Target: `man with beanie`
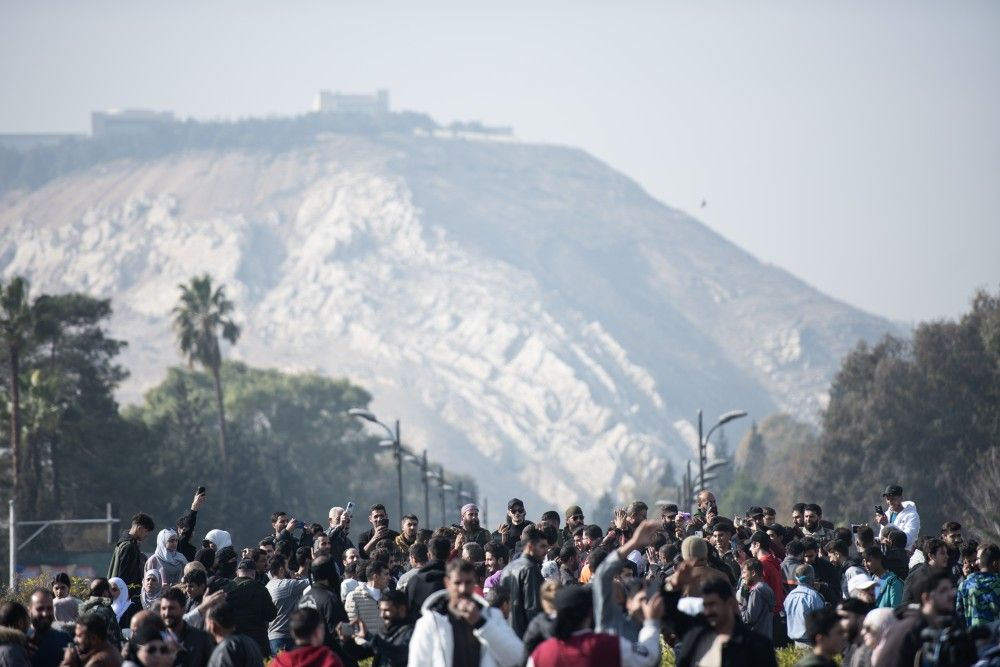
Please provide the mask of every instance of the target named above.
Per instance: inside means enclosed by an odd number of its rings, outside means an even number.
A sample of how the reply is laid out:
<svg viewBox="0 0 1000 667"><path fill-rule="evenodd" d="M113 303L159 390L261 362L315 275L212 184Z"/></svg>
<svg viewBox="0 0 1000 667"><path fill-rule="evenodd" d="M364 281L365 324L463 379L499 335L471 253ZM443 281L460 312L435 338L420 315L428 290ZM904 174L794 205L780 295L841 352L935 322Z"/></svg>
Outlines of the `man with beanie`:
<svg viewBox="0 0 1000 667"><path fill-rule="evenodd" d="M491 535L489 531L481 527L479 517L480 510L477 505L472 502L463 506L460 513L461 523L461 529L464 536L464 544L475 543L484 546L491 541Z"/></svg>
<svg viewBox="0 0 1000 667"><path fill-rule="evenodd" d="M572 505L566 509L564 515L565 521L565 525L561 531L562 544L572 543L574 534L577 529L584 526L584 515L582 509L577 505Z"/></svg>
<svg viewBox="0 0 1000 667"><path fill-rule="evenodd" d="M688 536L681 542L681 550L682 560L693 564L688 585L682 593L686 597L699 597L702 586L710 580L719 579L730 581L725 574L713 568L708 565L708 544L703 538L696 536Z"/></svg>
<svg viewBox="0 0 1000 667"><path fill-rule="evenodd" d="M810 612L825 608L825 601L814 588L814 571L811 565L803 564L796 567L794 575L798 585L786 595L784 602L784 608L786 616L788 638L796 643L800 647L812 647L812 638L807 634L806 619Z"/></svg>
<svg viewBox="0 0 1000 667"><path fill-rule="evenodd" d="M527 667L603 667L607 665L620 665L624 667L653 667L660 663L659 629L663 606L661 594L642 602L643 626L636 643L621 637L593 631L593 598L587 586L577 586L560 590L556 595L556 622L553 637L541 643L532 653L528 660Z"/></svg>

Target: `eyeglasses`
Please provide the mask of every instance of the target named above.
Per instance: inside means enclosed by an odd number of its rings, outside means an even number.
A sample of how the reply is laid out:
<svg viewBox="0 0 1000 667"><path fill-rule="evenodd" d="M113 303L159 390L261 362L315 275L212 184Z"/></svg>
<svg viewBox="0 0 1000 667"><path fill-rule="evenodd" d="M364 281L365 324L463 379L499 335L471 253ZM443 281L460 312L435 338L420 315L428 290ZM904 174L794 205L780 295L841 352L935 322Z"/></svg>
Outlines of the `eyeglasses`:
<svg viewBox="0 0 1000 667"><path fill-rule="evenodd" d="M526 509L522 508L516 508L518 507L508 510L513 514L524 514Z"/></svg>
<svg viewBox="0 0 1000 667"><path fill-rule="evenodd" d="M162 644L158 646L154 645L145 645L141 647L145 649L148 653L153 654L159 653L163 655L167 655L171 653L172 649L168 645Z"/></svg>

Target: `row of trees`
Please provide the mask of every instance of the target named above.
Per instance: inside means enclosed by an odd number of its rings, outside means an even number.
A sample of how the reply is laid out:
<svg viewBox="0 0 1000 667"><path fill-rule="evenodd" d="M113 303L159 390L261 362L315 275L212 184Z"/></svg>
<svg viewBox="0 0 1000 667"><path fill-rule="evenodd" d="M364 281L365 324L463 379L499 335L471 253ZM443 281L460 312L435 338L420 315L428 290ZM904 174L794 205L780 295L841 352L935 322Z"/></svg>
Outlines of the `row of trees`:
<svg viewBox="0 0 1000 667"><path fill-rule="evenodd" d="M224 289L202 275L181 286L173 318L178 348L189 365L169 370L164 381L145 395L143 404L120 410L113 393L128 372L115 360L127 343L108 337L105 328L112 312L110 301L79 294L42 295L32 298L26 281L17 277L0 288L0 334L9 359L0 373L8 400L0 415L11 457L10 474L0 479L16 497L22 517L73 518L103 514L105 503L112 502L123 517L141 509L152 514L159 525L169 525L186 508L197 485L209 487L210 500L198 531L224 526L243 544L258 539L268 529L266 516L278 507L305 519L322 520L330 506L352 500L361 506L395 497L392 460L347 412L348 408L368 406L370 394L350 382L308 374L287 374L223 361L222 343L236 344L240 333ZM31 548L104 550L103 530L65 533L50 528ZM420 480L408 480L404 505L409 512L423 507ZM471 490L475 485L467 478L462 485Z"/></svg>

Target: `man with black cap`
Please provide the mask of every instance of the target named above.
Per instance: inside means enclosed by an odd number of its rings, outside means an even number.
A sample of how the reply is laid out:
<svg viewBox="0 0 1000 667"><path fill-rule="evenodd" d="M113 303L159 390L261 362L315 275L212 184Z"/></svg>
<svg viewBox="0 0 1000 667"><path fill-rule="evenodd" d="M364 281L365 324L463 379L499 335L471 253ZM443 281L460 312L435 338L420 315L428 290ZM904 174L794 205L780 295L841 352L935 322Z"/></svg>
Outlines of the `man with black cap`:
<svg viewBox="0 0 1000 667"><path fill-rule="evenodd" d="M565 521L565 525L561 531L562 543L573 543L574 531L584 526L584 514L581 508L577 505L572 505L566 509L564 515Z"/></svg>
<svg viewBox="0 0 1000 667"><path fill-rule="evenodd" d="M257 643L263 656L268 658L271 654L267 631L270 623L276 618L277 611L271 596L265 585L256 580L256 567L254 561L244 558L237 564L236 577L225 599L233 608L236 632L249 637Z"/></svg>
<svg viewBox="0 0 1000 667"><path fill-rule="evenodd" d="M521 533L529 523L526 519L526 513L523 501L517 498L513 498L508 502L507 509L507 515L505 520L493 534L492 538L506 546L509 551L514 552L515 548L521 537Z"/></svg>
<svg viewBox="0 0 1000 667"><path fill-rule="evenodd" d="M662 596L658 593L651 598L642 602L643 625L637 642L633 643L622 637L594 632L592 628L594 618L593 599L589 586L578 586L560 590L556 595L556 605L557 615L553 637L541 643L532 653L528 660L527 667L603 667L607 665L620 665L624 667L653 667L660 662L659 629L663 606Z"/></svg>
<svg viewBox="0 0 1000 667"><path fill-rule="evenodd" d="M906 551L913 553L914 544L920 532L920 520L914 501L903 501L903 489L898 485L888 485L882 494L887 507L877 506L875 520L879 525L884 526L893 525L907 535Z"/></svg>
<svg viewBox="0 0 1000 667"><path fill-rule="evenodd" d="M298 607L316 609L324 620L324 644L332 649L347 666L357 665L356 661L349 657L338 639L337 628L339 624L348 622L347 614L340 596L340 580L335 563L331 557L323 555L313 560L311 568L313 584L303 595Z"/></svg>

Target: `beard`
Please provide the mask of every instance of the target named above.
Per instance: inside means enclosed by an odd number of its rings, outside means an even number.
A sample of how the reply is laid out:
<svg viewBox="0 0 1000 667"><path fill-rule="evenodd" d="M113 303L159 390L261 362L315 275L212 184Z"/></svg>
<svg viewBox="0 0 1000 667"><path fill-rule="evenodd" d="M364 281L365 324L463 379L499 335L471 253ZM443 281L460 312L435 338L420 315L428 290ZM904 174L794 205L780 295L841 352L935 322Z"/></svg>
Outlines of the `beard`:
<svg viewBox="0 0 1000 667"><path fill-rule="evenodd" d="M478 518L474 519L469 519L464 522L465 530L468 531L478 531L481 527L480 522Z"/></svg>

